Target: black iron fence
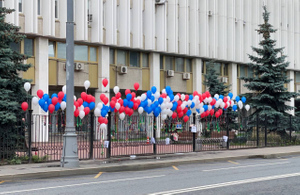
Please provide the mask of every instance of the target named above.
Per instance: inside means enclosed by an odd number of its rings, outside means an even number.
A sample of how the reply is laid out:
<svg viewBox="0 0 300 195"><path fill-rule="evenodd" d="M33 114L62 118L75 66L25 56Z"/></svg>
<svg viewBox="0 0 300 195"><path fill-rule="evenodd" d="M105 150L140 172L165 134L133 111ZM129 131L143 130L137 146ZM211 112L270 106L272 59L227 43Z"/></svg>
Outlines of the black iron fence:
<svg viewBox="0 0 300 195"><path fill-rule="evenodd" d="M299 130L299 126L300 118L292 116L285 116L278 119L278 126L285 127L279 131L271 130L264 125L265 117L256 117L255 121L250 124L248 117L240 116L236 116L232 117L225 113L219 118L212 116L202 118L199 116L191 116L189 121L185 123L182 119L176 119L168 118L162 121L159 117L156 118L152 115L135 113L131 117L127 116L121 121L117 113L109 113L109 122L107 128L102 128L97 119L92 113L82 119L76 117L74 123L77 135L78 153L79 160L90 159L100 159L121 156L178 153L198 151L216 150L237 149L258 147L282 146L299 144L297 137ZM63 135L65 131L65 112L58 112L50 115L32 114L30 111L25 114L21 128L17 129L14 134L9 136L2 132L0 136L1 140L0 153L0 157L2 161L5 159L13 163L18 163L22 161L30 162L59 161L62 155L63 141ZM195 124L197 132L192 133L190 129L192 124Z"/></svg>

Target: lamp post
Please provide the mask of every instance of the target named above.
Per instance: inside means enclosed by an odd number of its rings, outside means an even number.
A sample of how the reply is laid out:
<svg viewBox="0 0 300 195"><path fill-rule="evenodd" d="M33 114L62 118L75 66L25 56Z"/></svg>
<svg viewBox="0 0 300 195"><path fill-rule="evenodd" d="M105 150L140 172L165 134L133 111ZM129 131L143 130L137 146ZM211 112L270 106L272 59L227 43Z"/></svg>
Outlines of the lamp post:
<svg viewBox="0 0 300 195"><path fill-rule="evenodd" d="M73 104L74 88L74 32L73 9L73 0L67 0L67 12L66 35L66 60L67 58L66 67L66 91L67 95L66 118L66 127L64 137L63 149L62 154L61 163L61 167L65 167L72 168L79 167L78 151L77 144L77 135L75 131L74 122Z"/></svg>

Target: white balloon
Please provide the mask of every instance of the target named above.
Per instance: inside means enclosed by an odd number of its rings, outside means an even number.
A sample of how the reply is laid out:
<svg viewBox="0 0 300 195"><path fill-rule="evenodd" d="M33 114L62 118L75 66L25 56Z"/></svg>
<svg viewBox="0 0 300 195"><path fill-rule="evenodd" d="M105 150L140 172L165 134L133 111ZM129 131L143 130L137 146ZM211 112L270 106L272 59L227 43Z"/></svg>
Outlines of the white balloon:
<svg viewBox="0 0 300 195"><path fill-rule="evenodd" d="M143 107L139 107L138 109L138 113L141 114L142 114L144 110Z"/></svg>
<svg viewBox="0 0 300 195"><path fill-rule="evenodd" d="M166 113L165 115L164 113L161 117L162 120L165 120L167 117Z"/></svg>
<svg viewBox="0 0 300 195"><path fill-rule="evenodd" d="M166 94L166 90L164 89L162 89L162 93Z"/></svg>
<svg viewBox="0 0 300 195"><path fill-rule="evenodd" d="M178 101L179 100L179 96L177 95L175 95L174 100L174 101Z"/></svg>
<svg viewBox="0 0 300 195"><path fill-rule="evenodd" d="M168 116L171 117L173 113L173 111L172 110L168 110Z"/></svg>
<svg viewBox="0 0 300 195"><path fill-rule="evenodd" d="M63 93L66 94L66 86L65 84L62 88Z"/></svg>
<svg viewBox="0 0 300 195"><path fill-rule="evenodd" d="M60 105L62 110L65 110L66 106L66 102L64 101L62 101Z"/></svg>
<svg viewBox="0 0 300 195"><path fill-rule="evenodd" d="M90 87L90 82L91 81L87 80L84 82L84 86L86 90Z"/></svg>
<svg viewBox="0 0 300 195"><path fill-rule="evenodd" d="M210 103L212 101L212 97L209 97L208 99L208 103Z"/></svg>
<svg viewBox="0 0 300 195"><path fill-rule="evenodd" d="M101 110L103 106L103 102L102 104L101 102L97 104L97 107Z"/></svg>
<svg viewBox="0 0 300 195"><path fill-rule="evenodd" d="M213 96L217 99L219 99L219 95L217 94L216 94Z"/></svg>
<svg viewBox="0 0 300 195"><path fill-rule="evenodd" d="M227 104L227 108L231 107L230 106L230 103L229 102L225 103Z"/></svg>
<svg viewBox="0 0 300 195"><path fill-rule="evenodd" d="M157 100L160 96L160 93L158 91L156 92L155 92L154 96Z"/></svg>
<svg viewBox="0 0 300 195"><path fill-rule="evenodd" d="M170 97L168 95L165 99L165 100L167 103L170 102Z"/></svg>
<svg viewBox="0 0 300 195"><path fill-rule="evenodd" d="M212 107L211 105L208 105L208 109L209 111L213 108Z"/></svg>
<svg viewBox="0 0 300 195"><path fill-rule="evenodd" d="M84 106L82 105L79 107L78 108L79 111L83 111L84 110Z"/></svg>
<svg viewBox="0 0 300 195"><path fill-rule="evenodd" d="M79 113L79 116L82 120L84 118L85 114L85 113L82 109Z"/></svg>
<svg viewBox="0 0 300 195"><path fill-rule="evenodd" d="M32 100L32 104L34 105L38 105L38 101L39 101L37 97L33 97Z"/></svg>
<svg viewBox="0 0 300 195"><path fill-rule="evenodd" d="M204 108L200 108L200 113L203 113L205 111Z"/></svg>
<svg viewBox="0 0 300 195"><path fill-rule="evenodd" d="M220 105L221 108L223 109L225 105L225 103L223 101Z"/></svg>
<svg viewBox="0 0 300 195"><path fill-rule="evenodd" d="M166 108L166 104L167 104L169 103L164 104L166 103L162 103L160 106L162 110Z"/></svg>
<svg viewBox="0 0 300 195"><path fill-rule="evenodd" d="M115 106L115 107L118 111L121 105L120 104L120 103L116 103Z"/></svg>
<svg viewBox="0 0 300 195"><path fill-rule="evenodd" d="M95 108L94 113L94 115L98 117L99 115L100 117L100 110L97 106L97 108Z"/></svg>
<svg viewBox="0 0 300 195"><path fill-rule="evenodd" d="M243 104L241 100L238 102L238 105L241 110L243 108Z"/></svg>
<svg viewBox="0 0 300 195"><path fill-rule="evenodd" d="M181 105L182 110L185 109L186 106L183 102Z"/></svg>
<svg viewBox="0 0 300 195"><path fill-rule="evenodd" d="M74 104L73 108L75 112L76 109L76 106Z"/></svg>
<svg viewBox="0 0 300 195"><path fill-rule="evenodd" d="M125 113L121 113L119 116L120 119L123 120L124 120L125 116Z"/></svg>
<svg viewBox="0 0 300 195"><path fill-rule="evenodd" d="M30 90L31 86L32 85L28 82L25 82L24 84L24 88L26 91L27 92Z"/></svg>
<svg viewBox="0 0 300 195"><path fill-rule="evenodd" d="M232 99L230 102L231 108L234 104L234 101Z"/></svg>
<svg viewBox="0 0 300 195"><path fill-rule="evenodd" d="M119 91L121 89L117 86L116 85L113 89L113 90L116 95Z"/></svg>
<svg viewBox="0 0 300 195"><path fill-rule="evenodd" d="M196 101L199 100L199 96L195 96L194 98Z"/></svg>
<svg viewBox="0 0 300 195"><path fill-rule="evenodd" d="M141 101L144 101L146 98L146 94L142 94L141 97Z"/></svg>
<svg viewBox="0 0 300 195"><path fill-rule="evenodd" d="M192 101L190 100L188 100L187 105L190 107L192 103Z"/></svg>
<svg viewBox="0 0 300 195"><path fill-rule="evenodd" d="M148 106L150 106L152 103L153 102L149 99L146 101L148 102Z"/></svg>
<svg viewBox="0 0 300 195"><path fill-rule="evenodd" d="M76 98L75 94L73 99L76 101L77 100L77 96Z"/></svg>
<svg viewBox="0 0 300 195"><path fill-rule="evenodd" d="M100 125L100 129L103 130L105 130L107 127L107 125L103 123L103 124Z"/></svg>
<svg viewBox="0 0 300 195"><path fill-rule="evenodd" d="M184 101L185 99L185 95L183 94L181 94L181 100Z"/></svg>
<svg viewBox="0 0 300 195"><path fill-rule="evenodd" d="M250 105L247 104L246 106L245 104L245 108L248 112L250 108Z"/></svg>

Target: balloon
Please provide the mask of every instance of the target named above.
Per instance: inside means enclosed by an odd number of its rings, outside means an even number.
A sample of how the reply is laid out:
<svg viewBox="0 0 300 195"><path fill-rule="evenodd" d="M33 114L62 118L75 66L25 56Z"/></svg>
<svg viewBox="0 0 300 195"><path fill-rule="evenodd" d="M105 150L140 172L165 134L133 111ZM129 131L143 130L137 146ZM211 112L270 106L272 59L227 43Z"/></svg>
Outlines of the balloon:
<svg viewBox="0 0 300 195"><path fill-rule="evenodd" d="M134 103L133 107L135 111L137 109L139 105L136 103Z"/></svg>
<svg viewBox="0 0 300 195"><path fill-rule="evenodd" d="M250 108L250 105L247 104L246 106L245 104L245 108L248 112Z"/></svg>
<svg viewBox="0 0 300 195"><path fill-rule="evenodd" d="M187 116L189 117L192 113L191 109L190 111L189 109L186 113Z"/></svg>
<svg viewBox="0 0 300 195"><path fill-rule="evenodd" d="M135 90L138 90L139 86L139 83L134 83L134 86Z"/></svg>
<svg viewBox="0 0 300 195"><path fill-rule="evenodd" d="M28 82L25 82L24 84L24 88L26 91L27 92L30 90L31 86L32 85Z"/></svg>
<svg viewBox="0 0 300 195"><path fill-rule="evenodd" d="M120 119L123 120L124 120L125 116L124 112L123 114L122 112L119 116Z"/></svg>
<svg viewBox="0 0 300 195"><path fill-rule="evenodd" d="M120 88L117 86L116 85L113 89L115 94L117 94L119 92Z"/></svg>
<svg viewBox="0 0 300 195"><path fill-rule="evenodd" d="M108 81L105 77L102 81L103 86L106 87L108 85Z"/></svg>
<svg viewBox="0 0 300 195"><path fill-rule="evenodd" d="M106 105L108 102L108 98L106 96L103 101L104 104Z"/></svg>
<svg viewBox="0 0 300 195"><path fill-rule="evenodd" d="M22 110L25 111L26 111L28 107L28 103L27 102L23 102L21 105Z"/></svg>
<svg viewBox="0 0 300 195"><path fill-rule="evenodd" d="M231 100L233 96L233 95L234 94L230 92L228 95L230 98Z"/></svg>
<svg viewBox="0 0 300 195"><path fill-rule="evenodd" d="M107 125L105 124L101 124L100 127L101 130L105 130L107 127Z"/></svg>
<svg viewBox="0 0 300 195"><path fill-rule="evenodd" d="M52 100L52 104L55 106L58 102L58 98L57 97L53 97Z"/></svg>
<svg viewBox="0 0 300 195"><path fill-rule="evenodd" d="M126 98L129 102L132 98L132 97L131 93L128 93L126 96Z"/></svg>
<svg viewBox="0 0 300 195"><path fill-rule="evenodd" d="M138 113L141 114L142 114L144 110L143 107L139 107L138 109Z"/></svg>
<svg viewBox="0 0 300 195"><path fill-rule="evenodd" d="M100 110L97 106L94 111L94 115L96 116L100 116Z"/></svg>
<svg viewBox="0 0 300 195"><path fill-rule="evenodd" d="M129 101L128 107L131 108L135 105L134 104L132 101Z"/></svg>
<svg viewBox="0 0 300 195"><path fill-rule="evenodd" d="M77 117L79 116L79 110L77 108L74 112L74 116Z"/></svg>
<svg viewBox="0 0 300 195"><path fill-rule="evenodd" d="M43 97L44 100L47 101L49 100L49 95L48 94L44 94Z"/></svg>
<svg viewBox="0 0 300 195"><path fill-rule="evenodd" d="M243 105L242 101L239 101L238 104L239 108L242 109Z"/></svg>
<svg viewBox="0 0 300 195"><path fill-rule="evenodd" d="M56 107L52 104L51 103L48 107L49 112L52 113L54 112L55 108Z"/></svg>
<svg viewBox="0 0 300 195"><path fill-rule="evenodd" d="M65 84L62 88L62 91L65 95L66 93L66 86Z"/></svg>
<svg viewBox="0 0 300 195"><path fill-rule="evenodd" d="M237 105L233 105L232 107L233 111L236 111L237 109Z"/></svg>
<svg viewBox="0 0 300 195"><path fill-rule="evenodd" d="M237 101L235 102L239 102L240 98L239 96L236 96L235 100Z"/></svg>
<svg viewBox="0 0 300 195"><path fill-rule="evenodd" d="M178 113L178 117L181 118L184 114L182 111Z"/></svg>
<svg viewBox="0 0 300 195"><path fill-rule="evenodd" d="M32 104L34 105L38 105L39 100L38 99L37 97L33 97L32 100Z"/></svg>
<svg viewBox="0 0 300 195"><path fill-rule="evenodd" d="M151 92L152 91L147 91L147 98L151 98L151 94L152 96Z"/></svg>
<svg viewBox="0 0 300 195"><path fill-rule="evenodd" d="M125 95L129 94L130 93L131 93L130 89L126 89L125 91Z"/></svg>
<svg viewBox="0 0 300 195"><path fill-rule="evenodd" d="M85 112L84 111L80 111L79 114L79 116L82 120L84 118L85 114Z"/></svg>
<svg viewBox="0 0 300 195"><path fill-rule="evenodd" d="M246 97L242 97L241 99L244 104L246 101Z"/></svg>
<svg viewBox="0 0 300 195"><path fill-rule="evenodd" d="M85 107L83 111L84 111L85 115L88 115L90 111L90 108L89 107Z"/></svg>
<svg viewBox="0 0 300 195"><path fill-rule="evenodd" d="M154 95L157 89L155 86L153 86L151 87L151 91Z"/></svg>
<svg viewBox="0 0 300 195"><path fill-rule="evenodd" d="M82 92L81 95L82 100L86 101L87 95L85 92Z"/></svg>
<svg viewBox="0 0 300 195"><path fill-rule="evenodd" d="M87 80L84 82L84 86L86 90L90 87L90 82L91 81Z"/></svg>
<svg viewBox="0 0 300 195"><path fill-rule="evenodd" d="M213 116L214 114L214 110L212 110L214 109L210 110L210 115Z"/></svg>
<svg viewBox="0 0 300 195"><path fill-rule="evenodd" d="M177 113L175 112L173 112L172 117L174 120L177 116Z"/></svg>
<svg viewBox="0 0 300 195"><path fill-rule="evenodd" d="M189 117L188 116L184 116L183 120L185 121L183 122L187 122L189 119Z"/></svg>
<svg viewBox="0 0 300 195"><path fill-rule="evenodd" d="M62 110L65 110L66 106L66 102L62 101L60 105Z"/></svg>
<svg viewBox="0 0 300 195"><path fill-rule="evenodd" d="M83 104L82 104L84 108L89 106L88 102L83 102Z"/></svg>
<svg viewBox="0 0 300 195"><path fill-rule="evenodd" d="M147 98L146 94L142 94L141 97L141 101L143 101Z"/></svg>
<svg viewBox="0 0 300 195"><path fill-rule="evenodd" d="M115 101L111 101L110 104L111 108L115 108L116 104L116 102Z"/></svg>
<svg viewBox="0 0 300 195"><path fill-rule="evenodd" d="M95 103L93 102L91 102L88 106L90 110L93 110L95 107Z"/></svg>
<svg viewBox="0 0 300 195"><path fill-rule="evenodd" d="M39 89L37 92L37 96L40 98L44 97L43 96L43 91Z"/></svg>
<svg viewBox="0 0 300 195"><path fill-rule="evenodd" d="M116 110L119 110L121 106L120 103L115 103L115 106Z"/></svg>

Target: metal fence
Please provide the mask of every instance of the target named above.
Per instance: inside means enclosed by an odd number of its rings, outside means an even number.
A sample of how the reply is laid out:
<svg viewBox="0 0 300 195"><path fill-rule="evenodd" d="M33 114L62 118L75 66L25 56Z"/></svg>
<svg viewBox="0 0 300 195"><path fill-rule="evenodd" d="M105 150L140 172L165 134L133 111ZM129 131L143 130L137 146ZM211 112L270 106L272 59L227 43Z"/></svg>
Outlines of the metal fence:
<svg viewBox="0 0 300 195"><path fill-rule="evenodd" d="M168 118L163 121L151 115L134 113L131 117L126 116L124 120L120 120L118 114L114 113L109 113L109 123L107 129L101 129L96 117L92 113L82 119L76 117L74 123L76 129L78 149L78 156L80 160L89 159L101 159L121 156L178 153L214 150L239 149L245 148L279 146L298 144L297 135L298 129L297 125L300 121L298 117L287 116L280 118L280 125L285 127L283 136L263 125L264 117L256 117L254 124L250 125L248 117L244 116L234 116L232 121L226 112L219 118L212 116L204 118L197 116L191 116L189 121L185 123L182 119L176 119ZM15 137L5 137L2 131L1 137L0 156L1 159L11 159L15 157L21 158L25 161L33 162L48 161L58 161L61 159L63 144L63 135L65 131L65 112L57 112L50 115L32 114L28 111L24 117L25 123L21 124L21 129L16 130ZM196 125L198 131L194 134L190 130L191 123ZM234 124L234 128L230 125Z"/></svg>

